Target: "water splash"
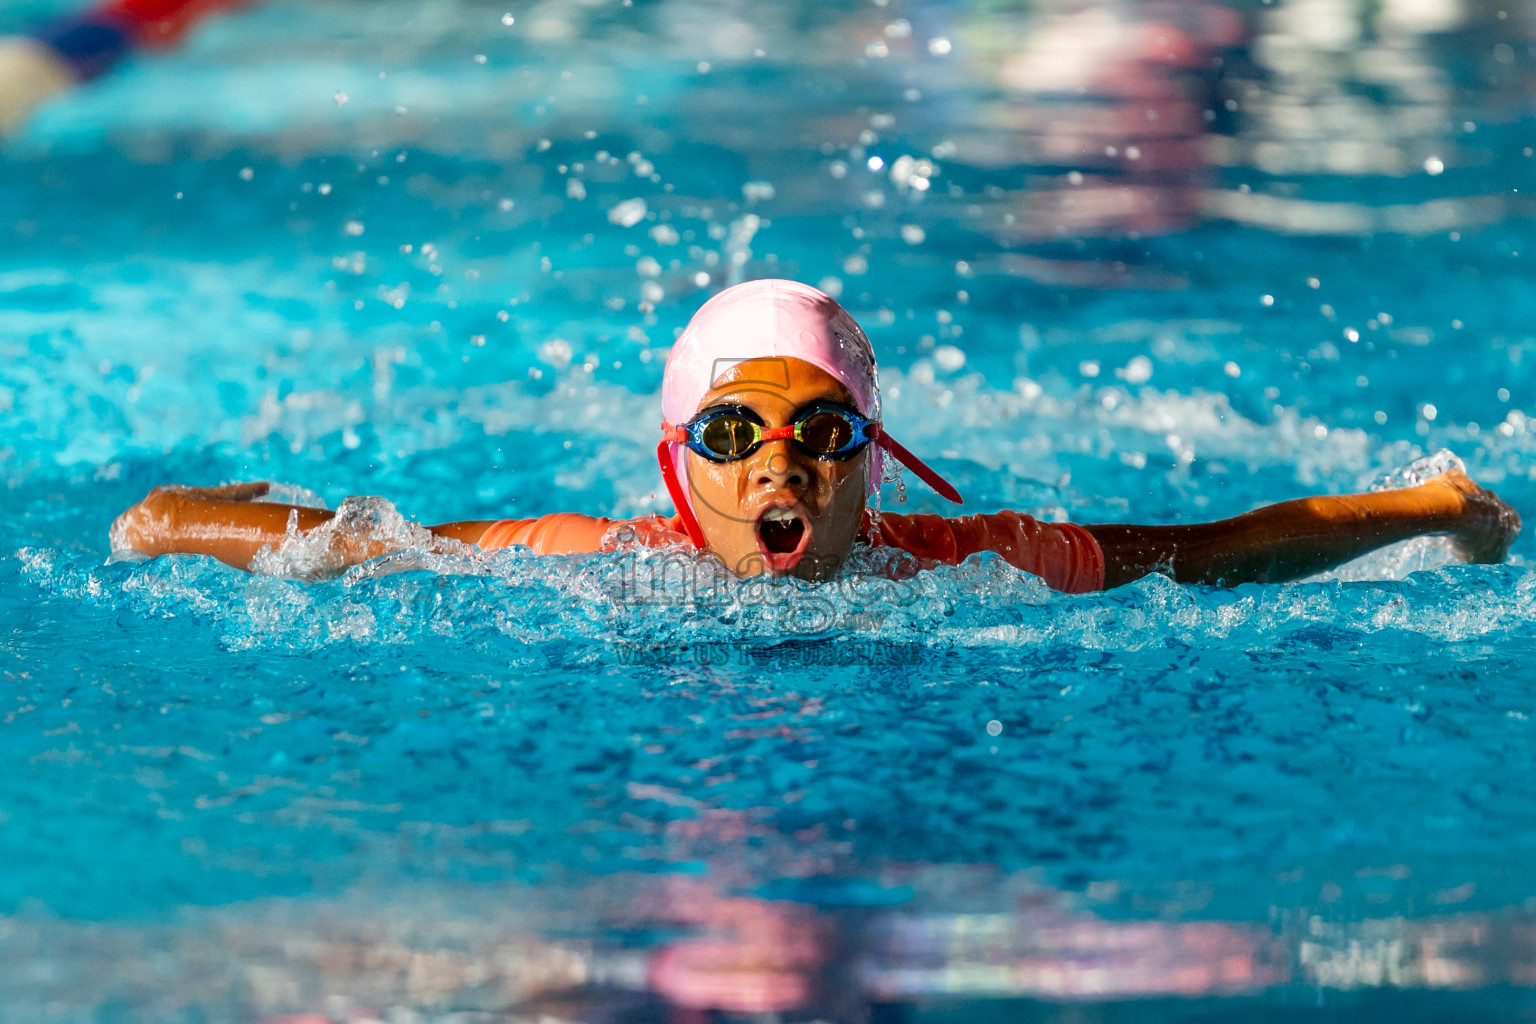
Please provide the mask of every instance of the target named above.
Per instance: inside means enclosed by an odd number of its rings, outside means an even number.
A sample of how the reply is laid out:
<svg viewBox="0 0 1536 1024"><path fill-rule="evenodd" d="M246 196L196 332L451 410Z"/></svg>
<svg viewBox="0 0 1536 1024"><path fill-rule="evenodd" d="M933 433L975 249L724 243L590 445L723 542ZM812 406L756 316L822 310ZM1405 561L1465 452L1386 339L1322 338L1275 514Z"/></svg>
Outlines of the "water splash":
<svg viewBox="0 0 1536 1024"><path fill-rule="evenodd" d="M377 497L350 497L343 501L332 520L307 531L299 530L297 510L290 513L284 539L276 550L264 546L251 563L252 572L277 578L313 581L339 575L371 552L378 552L366 578L428 565L426 557L459 553L468 549L457 541L436 536L428 528L407 520L390 501Z"/></svg>
<svg viewBox="0 0 1536 1024"><path fill-rule="evenodd" d="M803 647L893 652L909 660L941 658L953 652L989 661L1016 651L1137 651L1176 642L1202 648L1238 646L1248 651L1332 645L1334 636L1403 632L1446 643L1520 635L1536 622L1536 576L1515 566L1449 566L1366 583L1335 579L1223 589L1179 585L1157 574L1103 595L1062 596L993 554L919 573L909 555L888 549L857 548L833 579L818 585L794 579L734 578L713 558L677 550L630 549L611 555L537 556L522 548L487 553L435 537L380 499L348 499L333 526L288 538L245 573L201 556L168 556L143 564L93 565L76 553L44 548L19 550L23 576L43 591L151 618L186 618L208 622L229 648L315 649L340 642L409 647L438 636L492 649L515 664L631 663L634 657L672 662L705 644L738 654ZM346 570L339 553L354 544L393 543L399 549ZM1352 570L1390 571L1405 564L1397 555Z"/></svg>
<svg viewBox="0 0 1536 1024"><path fill-rule="evenodd" d="M261 502L295 505L325 510L329 507L324 498L316 492L297 484L281 482L271 482L267 494L254 500Z"/></svg>

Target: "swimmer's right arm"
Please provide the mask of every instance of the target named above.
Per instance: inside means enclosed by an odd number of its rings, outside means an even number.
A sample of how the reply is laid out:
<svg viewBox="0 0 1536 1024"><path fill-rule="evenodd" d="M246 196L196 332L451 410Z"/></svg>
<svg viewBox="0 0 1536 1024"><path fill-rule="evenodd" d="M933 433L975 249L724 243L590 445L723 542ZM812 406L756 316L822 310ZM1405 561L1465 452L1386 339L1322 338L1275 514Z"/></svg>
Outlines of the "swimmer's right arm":
<svg viewBox="0 0 1536 1024"><path fill-rule="evenodd" d="M151 556L174 553L206 554L237 568L247 569L262 548L278 549L285 538L290 516L297 515L298 530L306 532L331 520L335 513L324 509L253 500L268 494L271 485L265 481L212 487L163 486L154 488L144 500L126 510L113 524L111 535L113 550L133 550ZM361 543L339 535L333 548L340 569L386 553L389 549L380 542ZM475 545L494 520L451 522L429 527L435 535Z"/></svg>

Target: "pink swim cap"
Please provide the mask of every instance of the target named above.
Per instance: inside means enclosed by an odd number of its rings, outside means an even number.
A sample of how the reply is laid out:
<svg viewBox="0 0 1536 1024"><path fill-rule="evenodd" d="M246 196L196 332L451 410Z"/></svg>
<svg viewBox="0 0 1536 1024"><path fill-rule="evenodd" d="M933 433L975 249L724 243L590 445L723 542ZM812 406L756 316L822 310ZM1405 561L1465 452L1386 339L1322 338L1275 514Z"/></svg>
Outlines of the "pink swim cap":
<svg viewBox="0 0 1536 1024"><path fill-rule="evenodd" d="M703 398L718 379L739 362L764 357L794 357L823 369L849 389L861 414L878 421L880 408L875 357L869 341L855 321L832 297L808 285L788 280L768 279L738 284L717 294L698 310L670 352L665 371L662 394L663 416L677 425L691 419Z"/></svg>
<svg viewBox="0 0 1536 1024"><path fill-rule="evenodd" d="M860 413L879 424L881 412L876 363L871 344L858 324L832 297L811 286L789 280L765 279L732 286L714 296L697 311L667 357L662 390L663 431L690 421L704 398L723 375L740 362L767 357L797 358L822 369L846 387ZM687 471L687 447L671 439L663 441L657 452L674 501L696 545L704 544L693 511ZM883 450L891 452L952 501L960 501L953 489L881 432L871 446L868 467L870 493L879 489L883 470Z"/></svg>

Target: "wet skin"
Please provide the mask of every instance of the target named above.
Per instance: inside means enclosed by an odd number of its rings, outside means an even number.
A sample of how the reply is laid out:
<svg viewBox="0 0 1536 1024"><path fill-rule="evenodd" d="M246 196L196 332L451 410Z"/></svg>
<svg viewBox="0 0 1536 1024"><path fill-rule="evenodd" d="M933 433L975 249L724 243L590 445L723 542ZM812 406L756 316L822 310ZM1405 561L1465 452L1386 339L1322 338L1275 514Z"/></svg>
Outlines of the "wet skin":
<svg viewBox="0 0 1536 1024"><path fill-rule="evenodd" d="M1274 583L1316 574L1388 543L1424 534L1450 535L1471 562L1501 562L1520 531L1520 517L1512 508L1457 469L1414 487L1393 491L1296 499L1216 522L1161 525L1106 524L1086 526L1103 552L1106 587L1114 587L1157 571L1184 583L1231 586L1246 582ZM693 504L709 550L740 576L767 573L819 580L831 574L849 553L862 525L869 460L868 447L847 461L821 461L786 438L767 441L745 459L717 464L689 451L686 456ZM335 514L325 510L251 501L269 490L266 482L211 487L160 486L120 516L112 528L113 550L132 549L151 556L175 552L202 553L244 569L261 549L281 546L291 516L303 532L326 523ZM744 361L724 375L700 403L698 412L721 404L748 407L770 428L784 426L809 404L824 399L852 405L847 389L822 370L790 357ZM387 552L386 544L338 534L331 543L337 570ZM475 544L495 521L474 519L429 527L435 535ZM794 514L796 525L764 527L763 512L774 507Z"/></svg>
<svg viewBox="0 0 1536 1024"><path fill-rule="evenodd" d="M768 573L820 580L835 571L856 541L865 505L869 449L846 461L825 461L808 454L789 438L766 441L746 459L723 463L712 462L691 451L687 452L688 484L707 548L740 576ZM753 410L769 429L789 424L800 410L820 399L853 405L852 397L840 382L815 366L794 358L766 358L742 361L721 377L698 405L698 413L718 405L737 405ZM800 558L788 568L774 568L760 545L759 520L766 508L787 505L800 517L810 535Z"/></svg>

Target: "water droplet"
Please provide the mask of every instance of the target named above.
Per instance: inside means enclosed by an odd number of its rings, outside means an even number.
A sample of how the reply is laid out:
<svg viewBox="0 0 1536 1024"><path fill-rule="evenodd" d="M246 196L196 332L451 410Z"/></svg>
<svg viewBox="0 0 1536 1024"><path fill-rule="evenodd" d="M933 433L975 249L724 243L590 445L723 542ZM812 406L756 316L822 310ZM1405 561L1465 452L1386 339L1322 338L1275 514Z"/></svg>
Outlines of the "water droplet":
<svg viewBox="0 0 1536 1024"><path fill-rule="evenodd" d="M556 338L544 343L539 350L540 358L559 369L569 365L572 359L573 352L570 343L564 339Z"/></svg>
<svg viewBox="0 0 1536 1024"><path fill-rule="evenodd" d="M940 345L933 350L932 357L941 370L952 373L958 371L965 365L967 358L965 353L960 349L951 345Z"/></svg>
<svg viewBox="0 0 1536 1024"><path fill-rule="evenodd" d="M648 208L645 199L636 197L619 202L607 211L607 218L610 223L627 228L636 225L645 219Z"/></svg>

